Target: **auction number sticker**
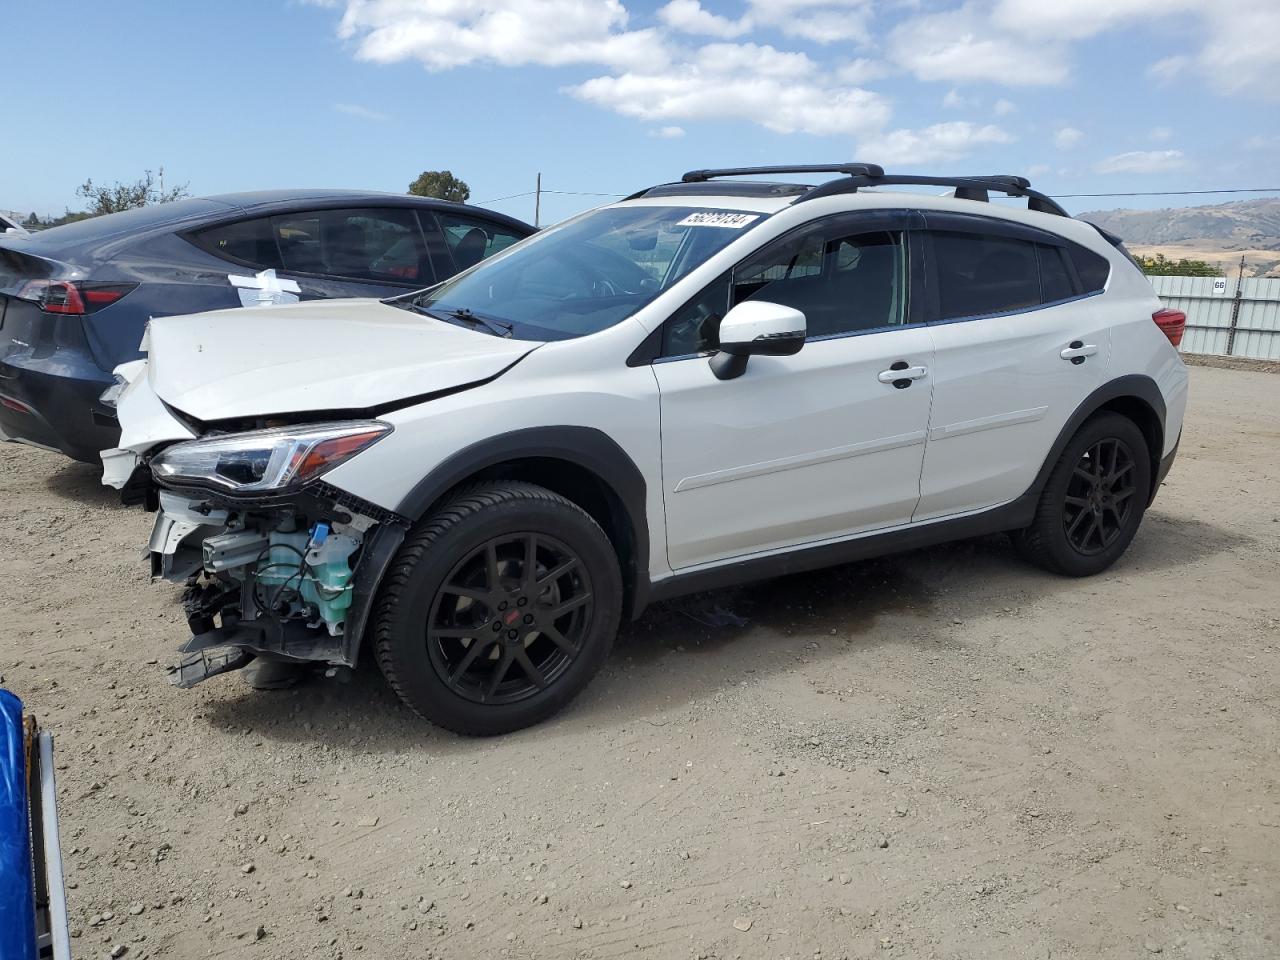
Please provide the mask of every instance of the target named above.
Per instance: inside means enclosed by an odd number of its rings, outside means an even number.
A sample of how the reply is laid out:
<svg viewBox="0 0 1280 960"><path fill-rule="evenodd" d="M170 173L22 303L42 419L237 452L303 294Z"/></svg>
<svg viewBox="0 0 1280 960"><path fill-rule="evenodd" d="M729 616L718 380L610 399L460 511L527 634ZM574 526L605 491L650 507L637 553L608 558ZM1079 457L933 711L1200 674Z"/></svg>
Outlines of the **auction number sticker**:
<svg viewBox="0 0 1280 960"><path fill-rule="evenodd" d="M741 229L759 219L759 215L714 211L701 211L689 215L677 223L676 226L707 226L734 229Z"/></svg>

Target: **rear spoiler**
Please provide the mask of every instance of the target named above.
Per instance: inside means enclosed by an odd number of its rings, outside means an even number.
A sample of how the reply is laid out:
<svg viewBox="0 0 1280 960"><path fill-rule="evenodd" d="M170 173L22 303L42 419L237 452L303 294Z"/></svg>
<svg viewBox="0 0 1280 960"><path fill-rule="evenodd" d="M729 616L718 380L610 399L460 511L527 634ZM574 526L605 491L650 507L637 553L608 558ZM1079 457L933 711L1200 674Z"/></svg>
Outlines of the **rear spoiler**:
<svg viewBox="0 0 1280 960"><path fill-rule="evenodd" d="M19 281L62 277L75 273L76 268L71 264L25 251L21 247L21 240L15 243L13 237L2 237L0 241L0 291L6 290L16 285Z"/></svg>

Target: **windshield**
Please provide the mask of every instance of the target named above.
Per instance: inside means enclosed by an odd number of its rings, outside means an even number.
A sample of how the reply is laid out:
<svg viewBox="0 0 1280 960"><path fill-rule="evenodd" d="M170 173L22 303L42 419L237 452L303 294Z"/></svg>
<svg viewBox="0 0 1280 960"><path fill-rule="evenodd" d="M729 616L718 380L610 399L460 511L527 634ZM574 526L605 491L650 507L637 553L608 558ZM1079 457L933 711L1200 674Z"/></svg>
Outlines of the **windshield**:
<svg viewBox="0 0 1280 960"><path fill-rule="evenodd" d="M471 324L481 319L507 325L519 339L567 339L601 331L625 319L767 215L761 213L677 207L633 206L601 209L555 227L511 252L416 296L407 304L441 318Z"/></svg>

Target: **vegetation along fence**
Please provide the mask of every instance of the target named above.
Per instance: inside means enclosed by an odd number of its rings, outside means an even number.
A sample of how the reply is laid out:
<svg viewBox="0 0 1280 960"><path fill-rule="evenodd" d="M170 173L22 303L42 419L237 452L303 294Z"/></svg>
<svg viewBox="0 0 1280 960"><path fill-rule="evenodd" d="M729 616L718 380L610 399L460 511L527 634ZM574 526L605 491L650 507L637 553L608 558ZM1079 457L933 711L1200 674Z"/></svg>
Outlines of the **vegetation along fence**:
<svg viewBox="0 0 1280 960"><path fill-rule="evenodd" d="M1186 331L1181 346L1183 352L1280 361L1280 278L1246 278L1242 280L1210 277L1152 276L1151 281L1157 294L1168 307L1184 311L1187 317Z"/></svg>

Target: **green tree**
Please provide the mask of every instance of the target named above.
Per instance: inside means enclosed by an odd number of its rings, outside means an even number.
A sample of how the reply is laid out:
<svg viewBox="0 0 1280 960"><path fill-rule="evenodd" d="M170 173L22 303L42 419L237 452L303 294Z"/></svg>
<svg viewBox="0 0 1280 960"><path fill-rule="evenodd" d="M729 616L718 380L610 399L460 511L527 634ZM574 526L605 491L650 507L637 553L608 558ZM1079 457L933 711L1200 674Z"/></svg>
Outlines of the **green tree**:
<svg viewBox="0 0 1280 960"><path fill-rule="evenodd" d="M408 186L408 193L413 195L436 198L457 202L466 202L470 196L470 188L465 182L457 178L448 170L441 171L425 171Z"/></svg>
<svg viewBox="0 0 1280 960"><path fill-rule="evenodd" d="M41 222L38 216L35 212L31 212L24 222L24 226L28 228L37 227L37 228L41 226Z"/></svg>
<svg viewBox="0 0 1280 960"><path fill-rule="evenodd" d="M103 215L141 207L152 204L169 202L189 196L186 183L162 191L150 170L145 170L143 178L131 183L116 182L110 185L96 185L90 178L76 190L77 195L89 200L91 205L87 212L89 216Z"/></svg>
<svg viewBox="0 0 1280 960"><path fill-rule="evenodd" d="M1224 275L1219 268L1205 261L1183 258L1176 261L1168 259L1161 253L1157 252L1153 257L1147 257L1139 255L1135 257L1146 275L1175 276L1218 277Z"/></svg>

